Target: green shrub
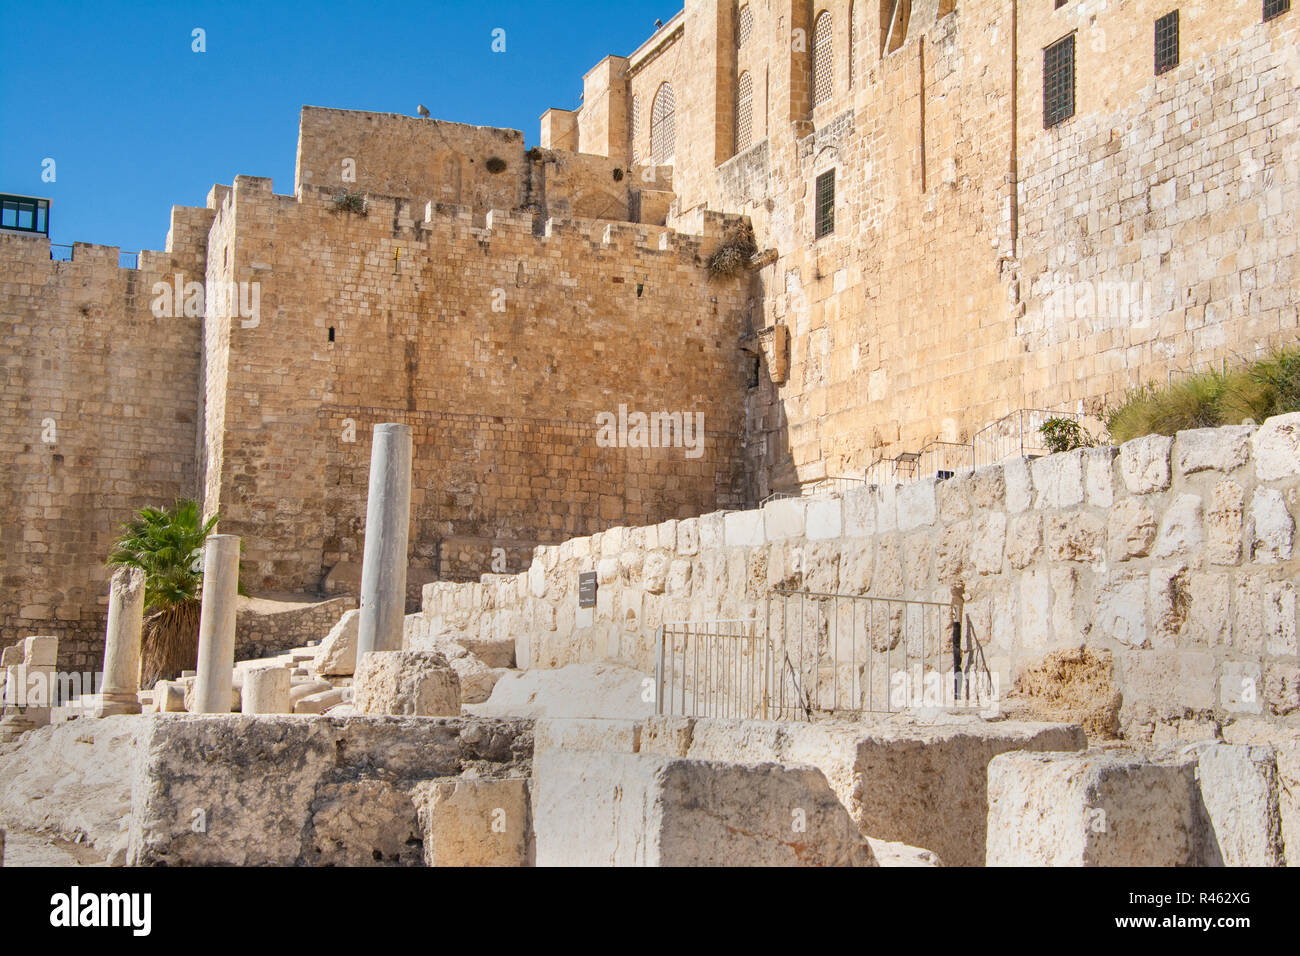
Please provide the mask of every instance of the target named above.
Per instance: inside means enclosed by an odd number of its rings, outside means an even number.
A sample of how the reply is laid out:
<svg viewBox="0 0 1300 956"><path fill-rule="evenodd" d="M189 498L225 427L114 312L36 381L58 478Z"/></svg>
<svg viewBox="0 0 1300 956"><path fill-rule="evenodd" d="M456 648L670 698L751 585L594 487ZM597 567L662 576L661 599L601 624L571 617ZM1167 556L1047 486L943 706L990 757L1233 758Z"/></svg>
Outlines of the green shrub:
<svg viewBox="0 0 1300 956"><path fill-rule="evenodd" d="M1055 454L1093 446L1095 441L1077 420L1066 418L1050 418L1040 426L1039 430L1050 452Z"/></svg>
<svg viewBox="0 0 1300 956"><path fill-rule="evenodd" d="M1106 420L1112 441L1120 443L1149 434L1175 435L1178 430L1238 424L1249 418L1259 423L1272 416L1300 410L1300 348L1292 348L1238 369L1197 373L1166 385L1149 384L1130 392L1119 405L1107 413Z"/></svg>
<svg viewBox="0 0 1300 956"><path fill-rule="evenodd" d="M367 214L367 200L361 192L351 192L344 190L337 194L333 200L335 211L354 213L363 216Z"/></svg>

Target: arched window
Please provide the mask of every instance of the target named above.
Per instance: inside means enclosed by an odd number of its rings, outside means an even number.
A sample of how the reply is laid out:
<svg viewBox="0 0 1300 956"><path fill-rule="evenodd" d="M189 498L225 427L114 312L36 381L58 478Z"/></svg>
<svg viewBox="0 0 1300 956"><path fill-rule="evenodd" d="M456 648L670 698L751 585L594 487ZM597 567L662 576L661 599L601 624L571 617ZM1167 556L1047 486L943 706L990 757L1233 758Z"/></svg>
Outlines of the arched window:
<svg viewBox="0 0 1300 956"><path fill-rule="evenodd" d="M640 96L633 94L631 104L630 133L632 162L636 164L640 162L639 143L638 139L640 126Z"/></svg>
<svg viewBox="0 0 1300 956"><path fill-rule="evenodd" d="M652 106L651 149L653 159L656 164L664 163L675 155L675 144L674 115L675 110L674 93L670 83L664 82L657 92Z"/></svg>
<svg viewBox="0 0 1300 956"><path fill-rule="evenodd" d="M736 43L737 49L743 48L751 36L753 25L753 18L749 5L745 4L739 11L736 24Z"/></svg>
<svg viewBox="0 0 1300 956"><path fill-rule="evenodd" d="M749 148L753 141L752 134L753 106L753 81L750 72L745 72L740 75L737 84L737 99L735 129L735 152L739 153Z"/></svg>
<svg viewBox="0 0 1300 956"><path fill-rule="evenodd" d="M832 18L829 11L824 11L817 16L814 24L813 47L813 107L819 106L831 100L834 86L832 40Z"/></svg>

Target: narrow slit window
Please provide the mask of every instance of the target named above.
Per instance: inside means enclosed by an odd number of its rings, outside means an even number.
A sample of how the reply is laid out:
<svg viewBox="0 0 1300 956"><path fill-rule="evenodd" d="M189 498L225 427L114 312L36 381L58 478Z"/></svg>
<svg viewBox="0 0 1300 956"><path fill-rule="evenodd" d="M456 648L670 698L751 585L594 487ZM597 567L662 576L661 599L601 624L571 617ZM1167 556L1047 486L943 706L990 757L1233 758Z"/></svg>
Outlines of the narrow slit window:
<svg viewBox="0 0 1300 956"><path fill-rule="evenodd" d="M1075 36L1071 34L1044 51L1044 128L1052 128L1075 115Z"/></svg>
<svg viewBox="0 0 1300 956"><path fill-rule="evenodd" d="M835 171L831 170L819 176L816 181L815 197L816 201L815 238L819 239L833 232L835 225Z"/></svg>
<svg viewBox="0 0 1300 956"><path fill-rule="evenodd" d="M1178 66L1180 61L1179 18L1179 11L1175 10L1157 20L1155 24L1155 74L1160 75Z"/></svg>

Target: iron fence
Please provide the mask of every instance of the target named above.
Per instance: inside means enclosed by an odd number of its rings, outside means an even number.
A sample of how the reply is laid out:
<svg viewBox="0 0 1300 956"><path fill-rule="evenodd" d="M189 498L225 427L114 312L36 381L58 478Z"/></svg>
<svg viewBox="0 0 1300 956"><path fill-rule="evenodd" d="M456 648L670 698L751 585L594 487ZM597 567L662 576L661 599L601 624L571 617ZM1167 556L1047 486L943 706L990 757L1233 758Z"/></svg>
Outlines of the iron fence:
<svg viewBox="0 0 1300 956"><path fill-rule="evenodd" d="M997 700L997 689L971 625L958 604L855 595L776 590L767 595L764 620L683 622L662 625L657 636L656 713L777 720L809 720L822 716L894 713L925 707L946 708L985 707Z"/></svg>
<svg viewBox="0 0 1300 956"><path fill-rule="evenodd" d="M976 433L972 441L973 463L976 468L999 463L1011 457L1038 457L1051 453L1040 430L1048 420L1062 419L1080 422L1082 417L1076 413L1038 409L1019 409L1000 419Z"/></svg>
<svg viewBox="0 0 1300 956"><path fill-rule="evenodd" d="M802 483L797 489L771 493L760 502L760 507L771 501L796 498L825 497L845 494L847 491L865 486L867 482L866 477L842 476L829 476L825 478Z"/></svg>

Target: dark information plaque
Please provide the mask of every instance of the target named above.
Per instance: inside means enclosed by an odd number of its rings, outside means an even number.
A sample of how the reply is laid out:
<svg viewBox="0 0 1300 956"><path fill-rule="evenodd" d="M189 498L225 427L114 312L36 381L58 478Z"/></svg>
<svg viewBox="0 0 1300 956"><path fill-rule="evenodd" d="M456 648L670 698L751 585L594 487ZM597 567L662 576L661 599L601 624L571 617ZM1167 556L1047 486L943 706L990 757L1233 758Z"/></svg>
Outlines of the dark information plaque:
<svg viewBox="0 0 1300 956"><path fill-rule="evenodd" d="M593 571L579 573L579 584L578 595L580 608L588 608L595 607L597 598L597 573Z"/></svg>

